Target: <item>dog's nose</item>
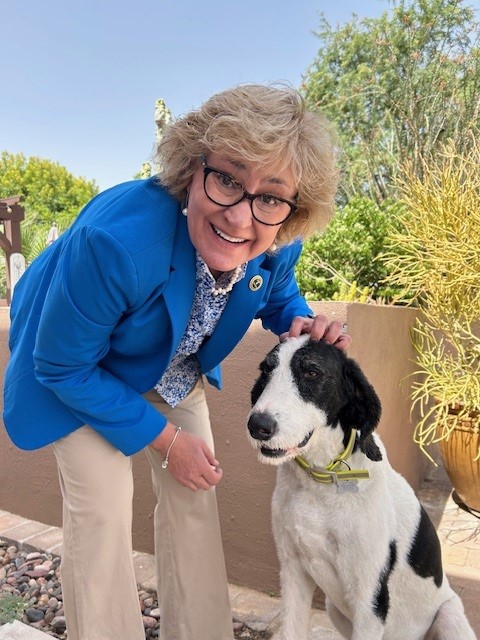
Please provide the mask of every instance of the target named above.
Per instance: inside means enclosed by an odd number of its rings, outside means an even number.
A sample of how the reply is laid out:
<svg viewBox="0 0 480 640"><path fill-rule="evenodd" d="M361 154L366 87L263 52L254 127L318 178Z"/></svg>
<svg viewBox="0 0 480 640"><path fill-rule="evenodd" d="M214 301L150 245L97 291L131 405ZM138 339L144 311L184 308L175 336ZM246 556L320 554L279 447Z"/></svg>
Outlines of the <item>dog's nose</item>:
<svg viewBox="0 0 480 640"><path fill-rule="evenodd" d="M267 412L254 412L250 417L248 421L248 428L251 435L254 439L265 441L270 439L277 431L277 422L273 416L273 415Z"/></svg>

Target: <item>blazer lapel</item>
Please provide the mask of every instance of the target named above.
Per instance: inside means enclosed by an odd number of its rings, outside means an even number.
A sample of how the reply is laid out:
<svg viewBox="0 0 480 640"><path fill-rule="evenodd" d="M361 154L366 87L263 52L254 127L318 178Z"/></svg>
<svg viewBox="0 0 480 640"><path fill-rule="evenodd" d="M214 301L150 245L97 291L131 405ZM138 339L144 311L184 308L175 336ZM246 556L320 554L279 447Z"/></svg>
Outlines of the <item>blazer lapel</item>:
<svg viewBox="0 0 480 640"><path fill-rule="evenodd" d="M195 250L189 237L186 219L179 215L172 254L169 279L162 293L170 316L172 336L170 353L167 361L171 360L186 329L194 298L195 284Z"/></svg>

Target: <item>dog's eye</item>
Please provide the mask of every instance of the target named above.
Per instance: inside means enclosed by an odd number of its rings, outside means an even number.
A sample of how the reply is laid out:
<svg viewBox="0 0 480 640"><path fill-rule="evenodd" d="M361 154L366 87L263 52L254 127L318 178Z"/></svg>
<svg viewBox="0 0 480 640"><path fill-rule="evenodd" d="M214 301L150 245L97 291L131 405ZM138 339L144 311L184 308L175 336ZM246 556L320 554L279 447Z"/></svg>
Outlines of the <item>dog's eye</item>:
<svg viewBox="0 0 480 640"><path fill-rule="evenodd" d="M303 377L309 379L314 378L318 376L318 372L314 370L310 369L303 372Z"/></svg>

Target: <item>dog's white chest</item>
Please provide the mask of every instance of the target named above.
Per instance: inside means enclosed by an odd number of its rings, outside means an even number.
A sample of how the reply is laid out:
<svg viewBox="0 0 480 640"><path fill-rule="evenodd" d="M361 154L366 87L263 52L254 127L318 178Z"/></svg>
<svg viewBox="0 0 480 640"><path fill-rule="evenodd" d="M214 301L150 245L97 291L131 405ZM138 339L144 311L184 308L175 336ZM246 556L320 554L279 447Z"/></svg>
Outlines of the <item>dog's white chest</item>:
<svg viewBox="0 0 480 640"><path fill-rule="evenodd" d="M320 500L317 492L303 488L295 477L283 467L278 470L277 486L274 493L272 509L276 537L282 538L282 542L298 553L305 568L320 586L325 583L338 585L339 592L341 591L339 580L342 562L345 555L342 551L342 531L339 525L337 495L333 486L328 486L328 494L324 500Z"/></svg>

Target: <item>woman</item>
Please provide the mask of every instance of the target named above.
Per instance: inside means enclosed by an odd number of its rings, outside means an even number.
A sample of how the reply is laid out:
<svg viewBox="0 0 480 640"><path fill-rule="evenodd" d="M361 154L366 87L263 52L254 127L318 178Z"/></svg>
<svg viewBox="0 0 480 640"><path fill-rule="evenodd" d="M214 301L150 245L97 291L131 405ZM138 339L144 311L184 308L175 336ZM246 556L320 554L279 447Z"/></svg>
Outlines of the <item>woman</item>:
<svg viewBox="0 0 480 640"><path fill-rule="evenodd" d="M119 185L97 196L85 207L71 227L29 267L15 289L11 312L10 359L5 382L5 425L14 444L27 450L53 444L64 501L64 541L62 579L69 640L142 640L144 636L131 558L132 480L130 456L144 448L150 461L156 497L155 534L162 640L226 640L234 637L214 488L223 475L215 456L202 377L220 388L220 363L241 339L254 318L261 318L264 327L280 336L306 333L346 349L350 341L337 321L329 325L325 317L313 317L295 282L294 269L302 245L298 242L326 224L332 211L337 182L332 139L324 119L306 111L302 97L294 90L246 84L213 96L203 106L170 125L158 147L159 176Z"/></svg>

